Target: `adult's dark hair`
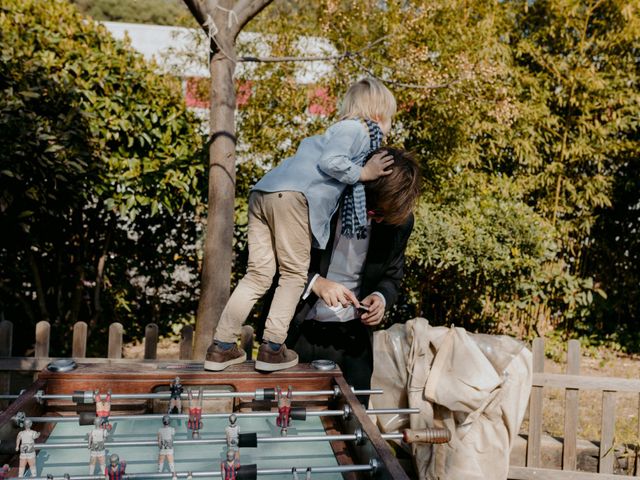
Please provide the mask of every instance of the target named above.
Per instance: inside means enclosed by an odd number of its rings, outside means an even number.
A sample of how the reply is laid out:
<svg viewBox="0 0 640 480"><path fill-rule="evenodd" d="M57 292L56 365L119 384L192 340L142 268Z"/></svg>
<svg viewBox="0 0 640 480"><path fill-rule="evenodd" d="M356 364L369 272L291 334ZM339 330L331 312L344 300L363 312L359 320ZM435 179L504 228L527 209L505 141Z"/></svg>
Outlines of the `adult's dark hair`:
<svg viewBox="0 0 640 480"><path fill-rule="evenodd" d="M383 147L375 151L372 155L381 151L385 151L393 157L392 173L365 184L366 193L367 209L375 212L375 216L382 217L384 222L393 225L403 225L412 213L421 191L421 178L420 169L416 161L409 152L395 148Z"/></svg>

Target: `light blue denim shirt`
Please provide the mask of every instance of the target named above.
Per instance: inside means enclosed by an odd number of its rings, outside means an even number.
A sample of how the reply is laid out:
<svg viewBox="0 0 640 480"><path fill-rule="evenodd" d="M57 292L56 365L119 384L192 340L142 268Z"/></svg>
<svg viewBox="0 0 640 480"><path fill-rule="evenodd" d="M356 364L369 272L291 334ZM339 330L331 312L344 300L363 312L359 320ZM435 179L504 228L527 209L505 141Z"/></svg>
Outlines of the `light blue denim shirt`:
<svg viewBox="0 0 640 480"><path fill-rule="evenodd" d="M366 125L359 120L341 120L329 127L324 134L305 138L300 144L294 156L288 158L261 178L253 188L253 190L264 192L294 191L304 193L308 203L310 224L315 247L324 249L328 241L330 230L330 220L337 208L339 200L347 184L354 184L359 181L361 168L353 162L360 157L366 155L370 148L370 138Z"/></svg>

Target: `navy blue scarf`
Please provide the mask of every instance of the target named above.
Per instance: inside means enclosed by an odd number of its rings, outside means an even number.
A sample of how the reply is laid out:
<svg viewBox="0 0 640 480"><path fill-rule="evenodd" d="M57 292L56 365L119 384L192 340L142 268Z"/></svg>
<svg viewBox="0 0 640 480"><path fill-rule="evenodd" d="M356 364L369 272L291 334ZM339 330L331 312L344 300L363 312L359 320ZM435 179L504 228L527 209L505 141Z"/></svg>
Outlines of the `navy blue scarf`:
<svg viewBox="0 0 640 480"><path fill-rule="evenodd" d="M341 234L348 238L352 238L365 239L367 234L367 218L365 188L361 181L355 184L346 186L341 213L342 225ZM377 123L367 119L365 119L369 134L370 140L370 149L365 155L353 160L356 165L363 167L370 154L381 146L383 134Z"/></svg>

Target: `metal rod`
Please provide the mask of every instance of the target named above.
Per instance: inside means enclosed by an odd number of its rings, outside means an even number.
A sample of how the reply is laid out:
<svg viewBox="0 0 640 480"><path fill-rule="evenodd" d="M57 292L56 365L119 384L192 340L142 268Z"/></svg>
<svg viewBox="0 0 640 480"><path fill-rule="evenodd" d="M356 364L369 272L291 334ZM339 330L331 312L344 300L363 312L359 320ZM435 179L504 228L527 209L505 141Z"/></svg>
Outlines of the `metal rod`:
<svg viewBox="0 0 640 480"><path fill-rule="evenodd" d="M304 474L307 468L310 468L312 473L318 474L325 473L373 472L377 467L376 461L369 464L342 465L323 467L310 467L304 466L296 467L300 475ZM150 479L159 479L172 478L173 474L170 471L165 473L146 473L124 474L123 480ZM285 468L257 469L257 475L292 475L292 470L295 466ZM104 480L104 475L75 475L69 477L69 480ZM192 477L220 477L222 472L218 471L192 472ZM48 477L29 477L29 480L49 480ZM189 474L185 473L176 473L176 477L182 477L186 478ZM21 478L15 477L7 480L24 480ZM56 478L63 479L62 475Z"/></svg>
<svg viewBox="0 0 640 480"><path fill-rule="evenodd" d="M366 409L366 413L371 415L390 414L416 414L421 412L418 408L380 408L378 409Z"/></svg>
<svg viewBox="0 0 640 480"><path fill-rule="evenodd" d="M111 394L111 400L124 399L170 399L170 392L164 393L121 394ZM224 398L247 397L254 397L262 395L262 392L255 391L251 392L203 392L203 398ZM292 391L293 397L318 396L336 396L336 390L314 390L302 391ZM72 400L73 394L37 394L33 397L44 400ZM383 394L383 389L352 390L355 395L366 395ZM0 396L0 400L10 400L19 398L20 394L4 394ZM181 396L182 399L188 399L188 395L184 393ZM194 398L199 398L195 394Z"/></svg>
<svg viewBox="0 0 640 480"><path fill-rule="evenodd" d="M25 417L35 423L53 423L76 422L79 420L79 416L50 417L45 416L41 417ZM109 416L109 421L139 420L158 419L162 419L165 414L142 414L138 415L117 415ZM421 411L416 408L399 408L397 409L372 409L366 410L366 414L416 414ZM278 412L273 411L267 412L232 412L239 418L273 418L278 416ZM318 410L316 411L307 411L305 416L312 417L343 416L346 414L345 410ZM231 413L211 413L201 415L201 419L212 418L228 418ZM171 419L188 419L190 415L184 414L169 415Z"/></svg>
<svg viewBox="0 0 640 480"><path fill-rule="evenodd" d="M273 437L257 437L257 443L276 443L338 441L358 441L365 437L361 435L351 434L338 434L334 435L317 435L295 436ZM63 442L59 443L35 443L35 450L47 450L81 448L87 448L87 442ZM225 436L208 439L174 440L174 446L183 445L196 445L207 444L211 445L220 444L227 444ZM157 440L141 440L139 441L107 442L104 448L138 447L136 446L158 446ZM388 440L403 440L403 433L399 432L393 432L391 433L381 434L383 439Z"/></svg>

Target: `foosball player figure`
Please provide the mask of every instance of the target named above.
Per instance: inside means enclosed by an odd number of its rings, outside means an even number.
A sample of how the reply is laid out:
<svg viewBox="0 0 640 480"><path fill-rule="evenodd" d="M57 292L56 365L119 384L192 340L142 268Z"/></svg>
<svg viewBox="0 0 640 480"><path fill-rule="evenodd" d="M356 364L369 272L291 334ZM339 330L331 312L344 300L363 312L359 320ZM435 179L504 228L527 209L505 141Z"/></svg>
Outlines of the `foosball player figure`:
<svg viewBox="0 0 640 480"><path fill-rule="evenodd" d="M176 377L170 386L170 399L168 411L169 414L180 414L182 411L182 407L181 394L185 391L182 385L179 377Z"/></svg>
<svg viewBox="0 0 640 480"><path fill-rule="evenodd" d="M225 433L227 445L228 449L229 448L237 449L239 444L239 426L237 423L237 418L236 414L232 413L229 417L229 424L225 428Z"/></svg>
<svg viewBox="0 0 640 480"><path fill-rule="evenodd" d="M174 450L173 444L175 433L175 428L170 425L170 418L167 414L162 417L162 422L163 426L158 430L157 437L159 450L158 457L158 471L159 473L163 471L165 460L168 462L170 471L175 475Z"/></svg>
<svg viewBox="0 0 640 480"><path fill-rule="evenodd" d="M28 466L32 476L36 476L36 460L35 441L41 434L31 429L32 421L27 418L24 422L24 429L18 433L16 440L16 446L15 450L20 452L19 459L19 466L18 477L23 477L25 472L25 467Z"/></svg>
<svg viewBox="0 0 640 480"><path fill-rule="evenodd" d="M102 398L99 390L95 390L94 395L95 402L96 408L96 416L102 419L101 427L110 431L112 427L109 422L109 418L111 410L111 390L108 390L105 398Z"/></svg>
<svg viewBox="0 0 640 480"><path fill-rule="evenodd" d="M105 470L105 480L123 480L124 474L125 476L126 463L123 459L121 462L117 454L111 454L110 459L110 463Z"/></svg>
<svg viewBox="0 0 640 480"><path fill-rule="evenodd" d="M286 436L290 421L291 412L292 390L290 385L288 388L287 395L283 395L281 389L278 385L276 388L276 397L278 409L278 416L276 420L277 426L281 427L281 436Z"/></svg>
<svg viewBox="0 0 640 480"><path fill-rule="evenodd" d="M240 468L240 463L238 457L238 451L234 449L228 449L226 455L226 460L221 463L221 474L222 480L236 480L237 478L238 469Z"/></svg>
<svg viewBox="0 0 640 480"><path fill-rule="evenodd" d="M94 475L96 462L98 462L100 467L100 472L105 471L106 464L105 459L106 452L105 449L105 443L108 436L108 430L102 428L103 419L97 416L94 420L94 427L88 435L88 448L90 453L89 470L89 475Z"/></svg>
<svg viewBox="0 0 640 480"><path fill-rule="evenodd" d="M293 478L293 480L300 480L300 478L297 471L297 468L294 467L292 470ZM306 470L305 480L311 480L311 467L308 467Z"/></svg>
<svg viewBox="0 0 640 480"><path fill-rule="evenodd" d="M188 388L188 411L189 409L187 429L192 430L192 438L196 439L199 438L199 431L203 425L201 420L202 416L203 400L203 391L200 387L198 397L198 403L196 404L194 403L192 390Z"/></svg>
<svg viewBox="0 0 640 480"><path fill-rule="evenodd" d="M4 464L0 469L0 480L5 480L8 476L9 470L10 468L8 464Z"/></svg>

